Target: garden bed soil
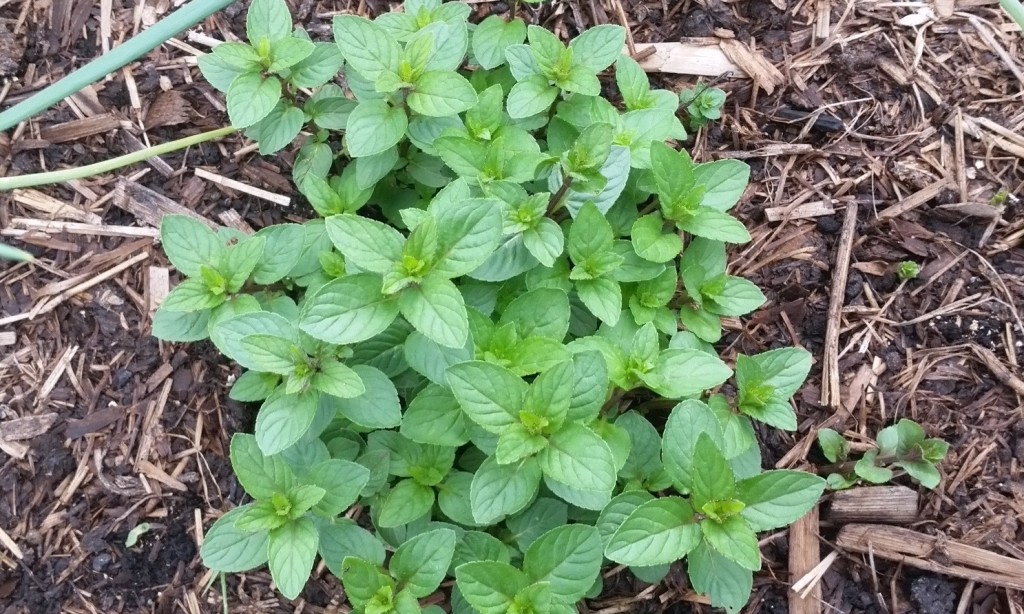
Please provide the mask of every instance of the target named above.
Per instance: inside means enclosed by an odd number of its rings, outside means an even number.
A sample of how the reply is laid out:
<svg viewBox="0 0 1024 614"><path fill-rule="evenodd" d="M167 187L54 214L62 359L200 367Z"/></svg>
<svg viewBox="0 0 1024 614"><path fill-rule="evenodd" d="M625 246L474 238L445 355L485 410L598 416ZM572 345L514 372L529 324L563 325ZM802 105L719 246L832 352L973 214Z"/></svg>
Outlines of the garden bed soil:
<svg viewBox="0 0 1024 614"><path fill-rule="evenodd" d="M917 530L1014 558L1024 558L1024 431L1018 361L1023 338L1018 309L1024 297L1024 217L1013 195L1024 196L1024 106L1020 105L1021 36L992 2L897 3L764 0L743 1L558 0L520 12L567 38L589 25L620 22L620 8L636 42L679 42L696 36L738 42L776 71L779 79L722 78L716 84L731 93L722 120L697 133L688 145L698 160L741 155L753 168L751 185L737 210L755 239L736 253L735 271L763 287L770 303L748 319L732 321L722 345L727 356L796 344L816 356L810 380L795 399L801 423L798 432L760 431L766 464L802 468L823 460L808 439L825 422L863 443L899 417L910 417L952 445L938 489L923 492ZM226 399L227 384L238 371L205 342L177 347L149 337L150 310L168 265L151 238L153 226L123 208L115 188L120 177L213 219L253 228L312 215L288 184L290 154L261 160L237 135L107 176L0 198L0 228L11 227L13 218L56 219L140 228L137 237L38 232L17 243L40 257L36 265L0 263L0 372L0 614L104 612L220 612L222 593L196 557L202 529L243 497L224 454L232 432L251 430L254 410ZM0 138L0 174L20 174L95 162L134 149L139 141L162 142L225 125L222 98L199 78L191 42L184 37ZM105 31L119 42L170 9L169 0L92 2L14 0L0 3L0 95L6 107L103 52ZM803 612L951 614L1024 611L1024 594L841 550L820 580L821 603L795 606ZM346 612L338 581L319 568L299 600L285 603L264 571L227 578L226 594L233 612ZM684 570L675 568L663 584L651 588L621 571L608 577L604 594L586 606L596 612L708 612L687 586ZM747 613L789 612L792 604L787 533L764 536L765 569L759 574ZM330 38L330 16L339 12L389 10L382 0L291 0L296 15L315 38ZM239 2L194 30L222 40L243 37L243 8ZM827 347L830 293L839 271L847 270L838 347ZM197 168L293 199L287 208L195 176ZM858 208L849 262L835 259L846 208ZM822 403L829 352L838 357L839 404ZM900 284L892 265L910 259L924 266L920 279ZM820 555L833 552L836 528L822 515ZM654 75L663 86L678 90L697 81L688 76ZM474 2L476 16L510 10L506 2ZM132 547L125 540L142 522L150 526ZM1012 195L1002 208L989 203L999 190Z"/></svg>

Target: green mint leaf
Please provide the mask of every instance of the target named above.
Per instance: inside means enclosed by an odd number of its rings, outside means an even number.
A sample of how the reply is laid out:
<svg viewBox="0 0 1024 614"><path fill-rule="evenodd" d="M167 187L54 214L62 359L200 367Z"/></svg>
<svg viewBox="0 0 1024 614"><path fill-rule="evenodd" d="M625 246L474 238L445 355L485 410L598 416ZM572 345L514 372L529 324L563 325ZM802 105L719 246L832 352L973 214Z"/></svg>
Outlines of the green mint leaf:
<svg viewBox="0 0 1024 614"><path fill-rule="evenodd" d="M509 370L496 364L480 361L467 361L451 367L447 373L448 384L463 410L471 420L490 432L499 434L505 429L518 422L524 396L528 388L525 382Z"/></svg>
<svg viewBox="0 0 1024 614"><path fill-rule="evenodd" d="M626 519L640 506L656 498L645 490L627 490L612 498L601 512L595 524L603 544L606 549L615 533Z"/></svg>
<svg viewBox="0 0 1024 614"><path fill-rule="evenodd" d="M529 45L523 44L515 44L506 48L505 53L505 58L514 77L517 81L523 81L530 77L541 75L541 69L534 54Z"/></svg>
<svg viewBox="0 0 1024 614"><path fill-rule="evenodd" d="M297 366L306 362L306 356L304 351L296 345L285 339L271 335L257 334L243 337L240 342L241 346L247 357L247 363L251 365L258 371L287 375L293 374Z"/></svg>
<svg viewBox="0 0 1024 614"><path fill-rule="evenodd" d="M219 91L226 92L235 78L241 73L259 73L262 69L261 58L254 48L244 43L224 43L214 48L211 53L201 55L198 59L198 64L204 77Z"/></svg>
<svg viewBox="0 0 1024 614"><path fill-rule="evenodd" d="M232 293L239 291L263 257L265 242L264 237L252 236L241 240L229 250L218 272L223 274L227 292Z"/></svg>
<svg viewBox="0 0 1024 614"><path fill-rule="evenodd" d="M601 85L599 80L595 74L587 67L580 65L576 65L571 67L564 78L560 78L555 81L555 85L560 89L566 92L578 94L582 96L599 96L601 93Z"/></svg>
<svg viewBox="0 0 1024 614"><path fill-rule="evenodd" d="M352 398L362 396L366 391L365 386L357 373L350 367L336 360L325 360L320 365L319 369L313 376L311 382L313 387L326 394L341 398Z"/></svg>
<svg viewBox="0 0 1024 614"><path fill-rule="evenodd" d="M347 261L366 271L381 274L387 273L402 257L402 250L405 240L399 232L389 225L353 214L342 214L329 217L326 221L327 233L334 245L345 257Z"/></svg>
<svg viewBox="0 0 1024 614"><path fill-rule="evenodd" d="M622 309L622 296L619 284L609 279L600 278L598 279L577 281L575 285L579 297L587 308L593 315L606 324L613 326L618 322Z"/></svg>
<svg viewBox="0 0 1024 614"><path fill-rule="evenodd" d="M627 432L631 442L629 454L624 465L619 473L620 478L642 482L654 475L662 470L662 464L660 456L661 442L661 437L656 428L645 417L634 411L630 411L621 415L616 419L615 424Z"/></svg>
<svg viewBox="0 0 1024 614"><path fill-rule="evenodd" d="M626 106L630 110L647 108L647 99L650 92L650 85L648 76L636 61L627 55L620 55L616 61L615 72L616 84Z"/></svg>
<svg viewBox="0 0 1024 614"><path fill-rule="evenodd" d="M300 329L318 339L339 345L346 345L369 339L384 331L399 314L398 302L382 295L380 277L372 274L351 275L328 282L311 296L307 296L300 315L299 324Z"/></svg>
<svg viewBox="0 0 1024 614"><path fill-rule="evenodd" d="M320 554L329 570L339 578L343 576L343 562L347 556L356 557L373 565L382 565L385 559L385 552L383 544L372 534L347 518L341 518L329 523L325 522L320 523L319 528L320 539L319 546Z"/></svg>
<svg viewBox="0 0 1024 614"><path fill-rule="evenodd" d="M406 5L404 12L386 12L379 15L374 19L374 23L382 28L390 34L396 41L403 42L407 41L410 37L418 31L420 27L417 22L417 18L413 11Z"/></svg>
<svg viewBox="0 0 1024 614"><path fill-rule="evenodd" d="M215 522L205 535L200 553L204 565L211 570L227 573L232 573L248 571L264 564L268 559L268 537L266 533L249 533L236 528L234 523L254 504L249 504L231 510Z"/></svg>
<svg viewBox="0 0 1024 614"><path fill-rule="evenodd" d="M551 436L548 445L538 456L539 463L544 474L559 482L585 491L610 492L615 485L616 471L611 451L605 442L589 428L578 424L568 424L563 428Z"/></svg>
<svg viewBox="0 0 1024 614"><path fill-rule="evenodd" d="M400 431L405 437L423 444L458 447L469 441L469 434L460 405L452 393L440 385L432 384L421 390L409 404L402 419Z"/></svg>
<svg viewBox="0 0 1024 614"><path fill-rule="evenodd" d="M590 125L583 130L570 149L563 157L563 163L569 172L582 173L599 169L605 164L611 151L614 128L610 123L598 122Z"/></svg>
<svg viewBox="0 0 1024 614"><path fill-rule="evenodd" d="M548 79L540 75L534 75L524 78L514 85L509 93L507 101L507 109L510 116L514 119L526 118L546 112L554 102L559 93L559 89L549 84Z"/></svg>
<svg viewBox="0 0 1024 614"><path fill-rule="evenodd" d="M261 401L267 398L280 383L280 377L274 374L262 373L255 371L244 371L233 384L229 392L229 398L241 402L250 402Z"/></svg>
<svg viewBox="0 0 1024 614"><path fill-rule="evenodd" d="M534 499L539 487L541 476L541 469L535 458L528 458L518 463L503 465L498 464L494 457L488 457L477 470L474 476L470 493L473 516L478 523L486 525L493 524L504 517L521 511Z"/></svg>
<svg viewBox="0 0 1024 614"><path fill-rule="evenodd" d="M779 429L793 431L797 429L797 419L794 409L788 400L782 400L777 397L768 400L763 404L756 405L744 403L739 406L740 411L754 419Z"/></svg>
<svg viewBox="0 0 1024 614"><path fill-rule="evenodd" d="M394 585L393 580L381 571L379 565L374 564L355 556L349 556L342 560L342 574L340 574L346 596L353 606L363 609L367 608L377 596L382 594L387 596L389 603L393 597ZM382 613L386 612L391 608L380 608L374 611Z"/></svg>
<svg viewBox="0 0 1024 614"><path fill-rule="evenodd" d="M401 411L397 391L390 378L378 369L365 365L355 365L351 368L363 382L365 389L363 394L350 398L332 398L339 413L352 422L365 428L376 429L392 428L398 426L401 420Z"/></svg>
<svg viewBox="0 0 1024 614"><path fill-rule="evenodd" d="M462 564L455 571L457 586L462 595L475 611L481 614L506 614L512 606L517 595L531 584L525 574L507 563L488 561L479 561Z"/></svg>
<svg viewBox="0 0 1024 614"><path fill-rule="evenodd" d="M415 82L415 86L407 100L410 109L419 114L432 117L446 117L456 115L474 106L477 101L477 94L473 87L466 78L454 72L430 71L425 73Z"/></svg>
<svg viewBox="0 0 1024 614"><path fill-rule="evenodd" d="M537 453L547 445L547 441L544 437L534 433L526 426L522 424L514 424L501 433L498 439L494 457L499 464L505 465L516 462Z"/></svg>
<svg viewBox="0 0 1024 614"><path fill-rule="evenodd" d="M878 450L872 449L865 453L863 457L854 465L854 471L857 476L866 481L875 484L883 484L892 480L894 476L894 472L888 467L882 467L877 464Z"/></svg>
<svg viewBox="0 0 1024 614"><path fill-rule="evenodd" d="M687 151L676 151L666 144L658 142L653 142L650 150L653 178L656 189L663 206L668 206L673 203L685 201L695 185L694 175L694 165Z"/></svg>
<svg viewBox="0 0 1024 614"><path fill-rule="evenodd" d="M512 538L520 550L524 552L542 535L553 529L568 524L568 506L563 502L556 499L541 497L520 513L506 520L506 525L512 533Z"/></svg>
<svg viewBox="0 0 1024 614"><path fill-rule="evenodd" d="M389 564L389 570L402 589L417 598L426 597L436 590L445 576L453 557L456 543L456 535L454 531L446 529L440 529L420 534L403 543L396 551Z"/></svg>
<svg viewBox="0 0 1024 614"><path fill-rule="evenodd" d="M289 522L270 532L268 548L270 572L278 589L287 599L294 599L300 594L311 573L318 546L318 532L311 518L304 517Z"/></svg>
<svg viewBox="0 0 1024 614"><path fill-rule="evenodd" d="M232 467L240 483L248 494L257 500L268 499L276 493L289 491L295 485L295 476L284 460L276 456L266 456L261 452L256 439L253 435L237 433L232 436L230 444L230 456Z"/></svg>
<svg viewBox="0 0 1024 614"><path fill-rule="evenodd" d="M583 510L598 512L606 506L611 499L612 492L583 489L563 483L553 479L549 476L544 475L544 484L553 494L561 500Z"/></svg>
<svg viewBox="0 0 1024 614"><path fill-rule="evenodd" d="M165 253L173 266L184 275L191 277L198 277L202 266L216 269L227 252L226 246L207 225L191 217L179 215L168 215L161 220L161 239Z"/></svg>
<svg viewBox="0 0 1024 614"><path fill-rule="evenodd" d="M573 62L595 73L605 70L621 56L625 43L625 30L619 25L599 25L588 29L570 43L570 47L573 51Z"/></svg>
<svg viewBox="0 0 1024 614"><path fill-rule="evenodd" d="M349 67L373 83L386 71L397 73L402 54L402 50L398 43L380 26L364 18L352 15L339 15L333 19L333 29L336 41Z"/></svg>
<svg viewBox="0 0 1024 614"><path fill-rule="evenodd" d="M246 34L249 41L258 48L264 42L273 43L290 36L292 29L292 18L288 7L284 0L254 0L248 10L246 20Z"/></svg>
<svg viewBox="0 0 1024 614"><path fill-rule="evenodd" d="M277 454L299 441L309 428L316 416L319 398L319 393L309 392L298 394L286 394L280 388L262 404L255 425L255 435L261 451L266 455Z"/></svg>
<svg viewBox="0 0 1024 614"><path fill-rule="evenodd" d="M283 279L298 263L305 234L304 228L297 224L279 224L262 229L254 236L261 237L264 241L264 247L261 258L251 273L252 280L257 284L268 285Z"/></svg>
<svg viewBox="0 0 1024 614"><path fill-rule="evenodd" d="M684 557L699 544L701 536L700 526L695 522L693 509L685 499L678 497L663 497L640 504L622 523L610 538L605 551L605 557L622 564L643 566L670 564Z"/></svg>
<svg viewBox="0 0 1024 614"><path fill-rule="evenodd" d="M924 442L926 435L922 427L913 420L901 419L896 424L881 430L876 437L881 456L906 456L919 451L918 446Z"/></svg>
<svg viewBox="0 0 1024 614"><path fill-rule="evenodd" d="M683 398L696 396L725 382L732 375L732 371L718 357L699 350L679 349L667 349L660 354L651 371L641 376L644 383L653 390L668 398Z"/></svg>
<svg viewBox="0 0 1024 614"><path fill-rule="evenodd" d="M304 107L304 111L310 115L313 122L320 128L331 130L343 130L347 127L347 123L352 110L359 104L355 101L339 96L310 99ZM328 146L319 143L328 149L319 148L328 160L333 160L333 155ZM297 180L301 187L303 182ZM298 160L295 165L298 167Z"/></svg>
<svg viewBox="0 0 1024 614"><path fill-rule="evenodd" d="M333 518L342 513L355 503L364 487L368 483L370 475L369 470L357 463L338 459L329 459L316 464L309 470L308 479L326 492L323 497L313 508L313 512L325 518Z"/></svg>
<svg viewBox="0 0 1024 614"><path fill-rule="evenodd" d="M705 505L717 501L725 501L732 500L736 495L736 481L732 470L717 444L705 433L701 433L698 437L694 452L695 456L695 462L691 493L691 503L698 510L702 510Z"/></svg>
<svg viewBox="0 0 1024 614"><path fill-rule="evenodd" d="M505 120L504 111L504 93L500 85L493 85L480 92L476 104L466 112L466 128L474 138L489 140L494 137Z"/></svg>
<svg viewBox="0 0 1024 614"><path fill-rule="evenodd" d="M572 216L576 216L580 209L589 202L594 204L602 213L607 213L616 202L624 190L630 173L630 153L629 148L613 145L611 151L599 172L603 186L599 181L597 187L589 188L579 185L575 185L569 189L565 198L565 205ZM561 171L557 169L549 175L549 191L555 192L558 188L562 181Z"/></svg>
<svg viewBox="0 0 1024 614"><path fill-rule="evenodd" d="M588 259L611 250L614 240L614 234L611 226L600 210L594 205L589 203L580 209L570 227L567 246L570 257L577 264L584 262Z"/></svg>
<svg viewBox="0 0 1024 614"><path fill-rule="evenodd" d="M465 345L469 330L468 318L462 294L452 282L446 279L432 275L424 279L418 284L405 289L400 295L398 302L401 313L420 333L443 346L457 349Z"/></svg>
<svg viewBox="0 0 1024 614"><path fill-rule="evenodd" d="M540 26L529 25L527 29L527 36L530 48L542 72L549 77L554 76L561 64L566 53L566 48L555 34L549 30Z"/></svg>
<svg viewBox="0 0 1024 614"><path fill-rule="evenodd" d="M566 416L567 421L578 421L587 422L595 418L607 399L609 383L608 370L605 360L600 353L593 351L582 351L575 353L573 358L575 378L572 397Z"/></svg>
<svg viewBox="0 0 1024 614"><path fill-rule="evenodd" d="M540 220L537 225L524 231L522 235L524 245L531 254L545 267L553 267L555 260L564 252L564 235L560 227L552 220L546 218Z"/></svg>
<svg viewBox="0 0 1024 614"><path fill-rule="evenodd" d="M779 528L790 524L802 517L817 503L825 488L825 480L815 475L799 471L773 470L742 481L737 484L737 498L746 505L741 514L754 531L764 531Z"/></svg>
<svg viewBox="0 0 1024 614"><path fill-rule="evenodd" d="M244 313L216 321L210 328L210 336L212 341L221 352L247 369L252 369L255 367L247 361L248 356L241 344L241 339L247 336L257 334L266 334L282 338L294 343L298 342L298 336L295 328L286 318L274 313L258 311L250 313Z"/></svg>
<svg viewBox="0 0 1024 614"><path fill-rule="evenodd" d="M592 425L593 429L609 447L612 452L615 464L616 471L621 470L629 454L631 443L628 433L619 427L605 420L601 420Z"/></svg>
<svg viewBox="0 0 1024 614"><path fill-rule="evenodd" d="M720 523L709 519L701 521L700 528L704 538L711 547L726 558L737 563L742 567L751 571L758 571L761 567L761 561L758 543L756 534L743 517L738 515L729 517Z"/></svg>
<svg viewBox="0 0 1024 614"><path fill-rule="evenodd" d="M176 312L196 312L211 309L223 303L225 299L223 287L219 293L214 293L203 280L196 278L185 280L173 289L164 300L161 307L167 311Z"/></svg>
<svg viewBox="0 0 1024 614"><path fill-rule="evenodd" d="M471 486L474 474L461 471L452 471L438 487L437 491L438 505L442 513L457 524L470 527L479 525L472 516L471 491Z"/></svg>
<svg viewBox="0 0 1024 614"><path fill-rule="evenodd" d="M233 127L240 129L252 126L271 113L281 98L282 88L280 80L275 77L266 77L258 73L242 73L235 78L227 90L226 97L229 118Z"/></svg>
<svg viewBox="0 0 1024 614"><path fill-rule="evenodd" d="M903 468L912 478L926 488L933 489L937 487L941 480L941 475L935 465L925 460L905 460L894 463L894 466Z"/></svg>
<svg viewBox="0 0 1024 614"><path fill-rule="evenodd" d="M722 332L721 327L721 320L719 316L710 313L702 309L696 309L687 305L680 308L679 315L680 320L686 330L691 332L703 341L709 343L715 343L721 339Z"/></svg>
<svg viewBox="0 0 1024 614"><path fill-rule="evenodd" d="M309 55L290 68L288 80L294 86L300 88L317 88L329 82L341 71L344 60L337 45L329 43L314 43L314 48Z"/></svg>
<svg viewBox="0 0 1024 614"><path fill-rule="evenodd" d="M817 440L819 445L826 458L832 463L838 463L846 460L849 453L849 443L843 436L833 429L827 428L818 429ZM737 365L737 373L739 373L739 365Z"/></svg>
<svg viewBox="0 0 1024 614"><path fill-rule="evenodd" d="M502 313L499 325L513 323L520 338L539 336L561 341L568 331L570 312L568 296L562 291L549 288L540 288L522 294L509 303Z"/></svg>
<svg viewBox="0 0 1024 614"><path fill-rule="evenodd" d="M315 45L311 41L295 37L287 37L270 44L270 57L271 61L267 71L273 73L279 73L296 65L311 56L315 49Z"/></svg>
<svg viewBox="0 0 1024 614"><path fill-rule="evenodd" d="M305 122L305 115L302 109L279 102L270 113L258 122L246 129L245 134L259 143L261 155L271 155L289 145L300 132Z"/></svg>
<svg viewBox="0 0 1024 614"><path fill-rule="evenodd" d="M572 354L562 344L547 337L529 337L517 343L511 354L511 364L510 369L520 376L532 375L549 369L560 363L571 360Z"/></svg>
<svg viewBox="0 0 1024 614"><path fill-rule="evenodd" d="M575 524L561 526L545 533L530 545L524 556L523 569L531 582L549 582L552 596L569 603L574 603L583 597L593 584L599 573L603 557L602 543L597 529L591 526Z"/></svg>
<svg viewBox="0 0 1024 614"><path fill-rule="evenodd" d="M442 386L446 386L445 373L449 367L473 358L473 341L470 337L461 348L451 348L442 346L421 333L415 331L406 338L404 349L404 353L407 365L434 383Z"/></svg>
<svg viewBox="0 0 1024 614"><path fill-rule="evenodd" d="M399 143L404 136L408 126L408 119L404 109L392 106L381 100L372 100L359 103L351 112L348 119L344 140L350 155L356 158L365 157L381 154Z"/></svg>
<svg viewBox="0 0 1024 614"><path fill-rule="evenodd" d="M434 201L428 210L436 217L438 229L438 261L433 270L436 274L451 278L468 274L477 268L493 253L501 238L501 218L497 202L492 199L467 199L462 201L442 202Z"/></svg>
<svg viewBox="0 0 1024 614"><path fill-rule="evenodd" d="M784 399L788 399L797 392L806 379L812 364L812 358L809 352L801 348L783 348L762 353L751 357L741 356L737 358L737 374L739 374L739 365L749 360L758 368L763 378L763 383L769 384L774 388L775 394Z"/></svg>
<svg viewBox="0 0 1024 614"><path fill-rule="evenodd" d="M505 51L509 46L523 43L526 37L526 24L520 19L514 19L507 22L498 15L490 15L481 22L473 32L472 41L473 55L482 69L491 70L505 63Z"/></svg>
<svg viewBox="0 0 1024 614"><path fill-rule="evenodd" d="M482 561L490 561L504 563L509 563L511 559L509 549L502 541L487 533L480 531L465 531L457 543L455 549L452 562L452 569L456 569L466 563Z"/></svg>
<svg viewBox="0 0 1024 614"><path fill-rule="evenodd" d="M738 244L750 242L750 236L743 223L728 214L709 208L699 208L690 219L678 222L679 227L693 235L712 240Z"/></svg>
<svg viewBox="0 0 1024 614"><path fill-rule="evenodd" d="M483 173L487 162L488 152L487 146L462 136L443 136L433 141L433 146L436 150L437 154L445 163L451 169L459 176L474 180Z"/></svg>
<svg viewBox="0 0 1024 614"><path fill-rule="evenodd" d="M712 603L717 607L724 608L728 614L738 614L747 603L750 597L753 585L753 573L718 553L705 543L701 543L687 556L687 568L690 581L695 591L710 596Z"/></svg>
<svg viewBox="0 0 1024 614"><path fill-rule="evenodd" d="M687 400L679 404L671 411L662 436L662 460L677 489L685 494L692 488L694 471L698 470L695 459L695 449L700 433L707 433L716 444L721 442L722 436L720 424L711 409L703 402L696 400Z"/></svg>
<svg viewBox="0 0 1024 614"><path fill-rule="evenodd" d="M664 220L658 215L646 215L638 219L633 225L631 231L631 241L637 255L652 262L663 263L668 262L676 258L682 250L683 244L678 234L671 232L665 232Z"/></svg>
<svg viewBox="0 0 1024 614"><path fill-rule="evenodd" d="M432 488L420 484L412 479L406 479L398 482L385 497L381 506L377 523L382 528L392 528L404 525L428 514L435 501L435 494Z"/></svg>
<svg viewBox="0 0 1024 614"><path fill-rule="evenodd" d="M750 166L740 160L717 160L697 165L693 168L693 177L696 183L703 186L705 191L700 205L723 212L727 211L738 202L749 182Z"/></svg>

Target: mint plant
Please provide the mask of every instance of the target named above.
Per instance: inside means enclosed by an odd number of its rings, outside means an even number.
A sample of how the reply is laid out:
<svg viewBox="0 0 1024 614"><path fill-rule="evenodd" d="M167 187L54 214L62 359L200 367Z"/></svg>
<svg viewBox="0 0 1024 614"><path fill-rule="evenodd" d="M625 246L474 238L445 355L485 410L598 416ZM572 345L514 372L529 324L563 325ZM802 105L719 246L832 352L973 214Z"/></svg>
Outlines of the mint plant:
<svg viewBox="0 0 1024 614"><path fill-rule="evenodd" d="M571 613L580 600L601 594L601 569L620 563L645 581L659 582L673 564L684 560L693 587L732 613L743 607L761 563L756 534L794 522L815 504L826 484L814 474L763 470L752 419L786 430L797 427L790 399L808 373L811 356L801 349L780 349L735 360L735 372L712 345L721 338L721 318L743 316L766 302L756 285L729 273L726 245L750 240L744 225L728 213L744 192L750 169L736 161L695 162L671 144L685 138L674 93L652 89L636 62L623 55L624 30L599 25L566 44L544 29L493 16L470 26L468 5L434 0L407 0L402 11L371 20L344 14L333 21L336 44L312 42L292 25L283 0L253 0L248 19L249 44L223 44L199 62L204 75L227 96L229 115L267 154L294 145L293 182L320 217L303 223L269 226L251 236L171 215L160 229L167 256L184 278L155 313L152 332L168 341L209 341L244 370L230 388L231 399L260 404L254 434L232 437L231 463L250 501L227 513L210 528L201 553L206 566L223 573L268 566L282 595L298 596L318 556L343 585L351 608L372 614L420 612L438 590L454 613ZM602 97L601 78L613 72L623 107ZM734 395L714 392L732 379Z"/></svg>
<svg viewBox="0 0 1024 614"><path fill-rule="evenodd" d="M946 456L950 444L939 438L927 438L922 426L912 420L902 419L896 423L879 431L876 438L877 447L867 451L856 461L848 460L850 452L849 442L833 429L821 429L818 433L818 443L824 455L833 465L828 468L829 474L827 478L828 487L833 490L844 490L862 481L873 484L888 483L898 476L901 470L925 488L933 489L939 484L941 477L937 466Z"/></svg>
<svg viewBox="0 0 1024 614"><path fill-rule="evenodd" d="M721 111L726 99L726 94L722 89L701 84L692 88L684 89L680 95L680 101L687 114L690 127L695 130L721 118Z"/></svg>
<svg viewBox="0 0 1024 614"><path fill-rule="evenodd" d="M897 265L896 270L897 276L899 280L904 282L913 280L919 277L921 268L916 262L907 260L909 261L902 261Z"/></svg>

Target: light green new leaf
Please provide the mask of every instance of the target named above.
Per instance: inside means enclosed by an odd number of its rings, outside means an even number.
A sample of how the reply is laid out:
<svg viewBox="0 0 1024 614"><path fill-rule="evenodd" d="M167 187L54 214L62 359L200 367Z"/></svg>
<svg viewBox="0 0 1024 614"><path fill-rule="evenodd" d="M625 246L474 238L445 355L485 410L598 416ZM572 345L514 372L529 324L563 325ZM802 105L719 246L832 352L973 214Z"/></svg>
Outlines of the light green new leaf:
<svg viewBox="0 0 1024 614"><path fill-rule="evenodd" d="M519 414L528 386L524 381L509 370L496 364L480 361L468 361L452 366L447 373L447 381L455 397L468 417L487 431L498 434L519 420Z"/></svg>
<svg viewBox="0 0 1024 614"><path fill-rule="evenodd" d="M318 533L312 520L306 516L291 521L270 532L268 550L270 572L278 589L287 599L294 599L300 594L311 573L318 546Z"/></svg>
<svg viewBox="0 0 1024 614"><path fill-rule="evenodd" d="M351 15L339 15L334 18L333 27L336 42L349 65L364 77L375 83L385 71L397 72L402 54L402 50L398 43L380 26L362 17Z"/></svg>
<svg viewBox="0 0 1024 614"><path fill-rule="evenodd" d="M420 282L403 290L399 296L398 303L401 314L422 334L443 346L453 348L462 348L466 343L469 330L468 317L462 294L451 281L442 277L431 275Z"/></svg>
<svg viewBox="0 0 1024 614"><path fill-rule="evenodd" d="M560 526L542 535L532 543L524 555L523 570L531 582L549 582L552 596L573 604L584 596L597 578L603 559L603 548L597 528L581 524Z"/></svg>
<svg viewBox="0 0 1024 614"><path fill-rule="evenodd" d="M818 476L804 472L784 470L773 470L739 482L736 497L746 505L741 514L755 531L766 531L789 525L805 515L821 497L825 487L825 480Z"/></svg>
<svg viewBox="0 0 1024 614"><path fill-rule="evenodd" d="M535 458L528 458L518 463L506 465L499 465L493 456L487 458L480 466L474 475L470 493L473 516L477 522L486 525L494 524L504 517L518 512L526 508L534 498L538 490L541 477L541 470Z"/></svg>
<svg viewBox="0 0 1024 614"><path fill-rule="evenodd" d="M344 137L346 146L351 156L356 158L372 156L386 151L400 142L404 136L408 126L408 118L404 109L392 106L381 100L362 101L352 110L349 116Z"/></svg>
<svg viewBox="0 0 1024 614"><path fill-rule="evenodd" d="M307 296L299 320L300 329L318 339L339 345L346 345L370 339L386 329L399 313L398 301L381 294L381 277L369 273L351 275L328 282L311 296Z"/></svg>
<svg viewBox="0 0 1024 614"><path fill-rule="evenodd" d="M673 563L687 555L700 542L701 534L700 527L695 521L693 509L687 501L680 497L663 497L640 504L622 523L609 540L604 555L616 562L627 565L648 566Z"/></svg>
<svg viewBox="0 0 1024 614"><path fill-rule="evenodd" d="M615 485L616 473L614 458L607 444L592 430L580 424L571 423L550 437L548 446L538 455L539 464L544 474L559 482L585 491L610 492Z"/></svg>
<svg viewBox="0 0 1024 614"><path fill-rule="evenodd" d="M757 536L753 530L742 516L737 515L728 518L720 523L707 518L700 523L700 527L705 539L714 550L748 570L757 571L761 569L761 561Z"/></svg>
<svg viewBox="0 0 1024 614"><path fill-rule="evenodd" d="M477 101L477 94L473 87L466 78L454 72L430 71L423 74L416 82L413 90L406 99L411 110L422 115L432 117L447 117L456 115L471 108Z"/></svg>
<svg viewBox="0 0 1024 614"><path fill-rule="evenodd" d="M167 311L188 313L211 309L223 303L225 299L224 293L214 293L199 277L185 280L173 289L164 300L161 307Z"/></svg>
<svg viewBox="0 0 1024 614"><path fill-rule="evenodd" d="M417 535L402 544L396 551L389 564L389 571L398 582L401 589L407 591L416 598L422 598L431 594L444 578L452 560L456 543L456 533L448 529L439 529Z"/></svg>

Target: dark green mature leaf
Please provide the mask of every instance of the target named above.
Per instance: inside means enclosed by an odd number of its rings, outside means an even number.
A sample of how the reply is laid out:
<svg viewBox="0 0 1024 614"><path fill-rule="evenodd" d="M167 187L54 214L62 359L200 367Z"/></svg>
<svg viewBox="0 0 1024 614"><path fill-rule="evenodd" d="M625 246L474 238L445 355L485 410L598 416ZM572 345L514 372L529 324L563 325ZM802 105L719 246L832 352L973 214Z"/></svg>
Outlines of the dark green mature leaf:
<svg viewBox="0 0 1024 614"><path fill-rule="evenodd" d="M264 564L268 559L268 537L266 533L248 533L235 528L235 522L252 504L233 509L219 519L206 533L200 554L204 565L214 571L232 573L248 571Z"/></svg>
<svg viewBox="0 0 1024 614"><path fill-rule="evenodd" d="M518 594L530 584L526 574L506 563L489 561L479 561L463 564L456 569L457 586L465 599L480 614L506 614Z"/></svg>
<svg viewBox="0 0 1024 614"><path fill-rule="evenodd" d="M232 436L230 447L230 457L233 469L240 483L249 495L258 500L270 498L275 493L287 493L295 485L295 476L283 459L278 456L267 456L260 450L256 438L249 434L237 433Z"/></svg>
<svg viewBox="0 0 1024 614"><path fill-rule="evenodd" d="M650 500L639 505L621 524L608 541L604 556L622 564L646 566L672 563L686 556L700 541L701 532L692 508L685 499L678 497L666 497Z"/></svg>
<svg viewBox="0 0 1024 614"><path fill-rule="evenodd" d="M752 573L717 552L705 543L701 543L687 557L688 574L694 589L700 593L710 596L713 604L724 609L730 614L738 614L749 599L753 583Z"/></svg>
<svg viewBox="0 0 1024 614"><path fill-rule="evenodd" d="M818 476L805 472L782 470L773 470L739 482L736 487L736 497L746 505L741 514L755 531L771 530L791 524L806 514L820 498L825 488L825 481Z"/></svg>
<svg viewBox="0 0 1024 614"><path fill-rule="evenodd" d="M527 458L517 463L506 465L499 465L493 456L487 458L475 473L471 489L471 500L473 516L480 524L492 524L504 517L521 511L533 500L539 487L541 475L540 467L535 458Z"/></svg>
<svg viewBox="0 0 1024 614"><path fill-rule="evenodd" d="M456 532L446 529L440 529L418 535L403 543L396 551L389 565L390 572L398 582L400 588L407 591L413 596L419 598L426 597L435 590L443 579L452 560L456 543Z"/></svg>
<svg viewBox="0 0 1024 614"><path fill-rule="evenodd" d="M603 550L601 540L597 529L589 525L576 524L560 526L542 535L531 544L524 556L523 570L532 582L548 582L553 596L568 603L573 603L582 598L593 584L599 572L603 558Z"/></svg>
<svg viewBox="0 0 1024 614"><path fill-rule="evenodd" d="M381 278L372 274L356 274L337 279L327 283L306 300L300 315L299 327L308 334L318 339L339 345L352 344L372 338L386 329L399 313L399 302L381 293Z"/></svg>
<svg viewBox="0 0 1024 614"><path fill-rule="evenodd" d="M270 570L279 591L290 600L296 598L302 590L311 573L318 546L318 533L312 520L306 516L289 522L270 532L268 548Z"/></svg>

